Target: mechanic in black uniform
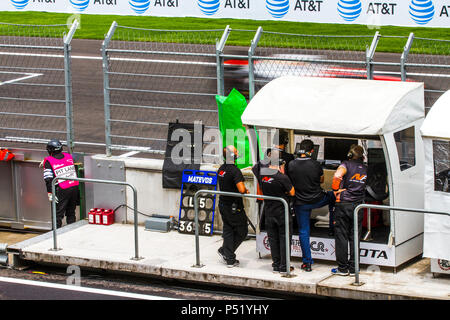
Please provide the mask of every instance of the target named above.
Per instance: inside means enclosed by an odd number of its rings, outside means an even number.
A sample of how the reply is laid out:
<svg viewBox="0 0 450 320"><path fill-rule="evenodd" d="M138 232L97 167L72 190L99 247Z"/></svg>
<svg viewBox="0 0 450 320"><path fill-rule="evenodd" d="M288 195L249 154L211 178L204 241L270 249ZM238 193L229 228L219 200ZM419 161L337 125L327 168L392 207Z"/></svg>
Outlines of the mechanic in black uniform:
<svg viewBox="0 0 450 320"><path fill-rule="evenodd" d="M355 271L354 265L355 261L354 248L354 210L358 205L363 203L365 198L367 175L367 166L363 163L364 157L364 149L358 145L352 145L346 157L350 160L343 161L336 171L333 178L332 188L336 195L335 220L334 222L336 259L338 266L330 271L334 274L345 276L349 275L353 276ZM358 242L361 234L363 215L361 209L358 213Z"/></svg>
<svg viewBox="0 0 450 320"><path fill-rule="evenodd" d="M258 161L252 168L252 171L256 178L257 184L257 194L262 194L260 180L262 175L266 174L264 171L268 168L271 157L272 150L276 151L277 157L281 158L286 164L280 168L282 173L287 174L290 161L294 160L294 156L292 154L285 152L287 146L289 142L289 135L287 131L281 130L277 131L272 140L273 146L267 149L266 155L262 161ZM265 220L264 209L261 210L263 207L261 198L257 200L260 205L260 229L265 231ZM290 202L291 214L294 214L292 202L291 204Z"/></svg>
<svg viewBox="0 0 450 320"><path fill-rule="evenodd" d="M219 200L219 209L223 223L223 245L218 250L219 255L224 263L231 268L239 265L239 262L236 258L235 252L246 237L248 233L247 218L244 208L242 197L233 197L220 195ZM244 178L241 171L235 164L238 154L237 149L231 145L224 148L223 153L225 162L218 170L218 181L220 190L228 192L240 193L244 194L249 192L244 184Z"/></svg>
<svg viewBox="0 0 450 320"><path fill-rule="evenodd" d="M282 166L281 171L282 173L287 174L289 166L289 164L294 158L293 154L291 154L285 151L289 142L289 135L287 131L281 130L274 136L273 141L274 147L270 150L275 150L279 151L279 158L280 158L285 162L284 169Z"/></svg>
<svg viewBox="0 0 450 320"><path fill-rule="evenodd" d="M287 269L286 262L286 238L285 223L289 223L289 238L291 235L291 225L290 221L285 222L285 215L284 206L280 201L272 200L264 200L265 224L271 252L273 272L286 273ZM280 157L280 151L272 150L271 155L271 162L269 166L261 176L260 182L263 195L283 198L289 203L288 196L295 196L295 190L286 174L281 173L286 162ZM294 269L291 265L291 271Z"/></svg>

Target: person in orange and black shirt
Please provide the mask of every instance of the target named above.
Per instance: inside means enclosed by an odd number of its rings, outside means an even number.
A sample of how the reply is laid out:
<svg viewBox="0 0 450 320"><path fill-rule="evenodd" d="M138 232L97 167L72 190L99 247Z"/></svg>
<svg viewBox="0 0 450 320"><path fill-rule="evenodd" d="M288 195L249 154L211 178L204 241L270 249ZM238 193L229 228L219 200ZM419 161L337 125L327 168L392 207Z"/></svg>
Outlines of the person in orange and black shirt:
<svg viewBox="0 0 450 320"><path fill-rule="evenodd" d="M286 273L287 269L286 262L286 233L285 224L288 223L291 232L291 223L285 219L285 212L283 204L279 201L273 200L264 200L264 209L266 220L266 229L268 236L272 259L272 267L274 272ZM278 151L273 150L271 154L271 162L261 175L260 182L263 195L283 198L289 203L288 195L292 197L295 195L295 190L290 181L287 175L282 173L282 169L284 168L285 162L280 156ZM292 266L290 271L294 270ZM290 231L289 237L292 235Z"/></svg>
<svg viewBox="0 0 450 320"><path fill-rule="evenodd" d="M248 233L247 217L244 208L242 197L234 197L221 195L219 198L219 211L221 215L223 223L223 245L218 249L218 253L224 263L231 268L239 265L239 260L236 259L235 251L245 239ZM249 193L244 184L245 180L240 169L234 164L238 156L238 151L234 146L230 145L223 149L223 154L225 162L218 170L218 181L220 190L223 191L237 193Z"/></svg>
<svg viewBox="0 0 450 320"><path fill-rule="evenodd" d="M336 171L333 178L332 188L336 196L336 201L334 217L335 244L336 252L336 260L339 267L331 269L331 273L343 276L354 275L355 270L354 267L355 260L354 251L354 221L353 223L354 210L358 205L363 203L365 198L367 175L367 166L363 163L364 157L364 151L362 147L357 145L352 145L347 156L349 160L343 161ZM363 216L362 212L358 212L358 242L361 234ZM355 258L359 259L359 256Z"/></svg>

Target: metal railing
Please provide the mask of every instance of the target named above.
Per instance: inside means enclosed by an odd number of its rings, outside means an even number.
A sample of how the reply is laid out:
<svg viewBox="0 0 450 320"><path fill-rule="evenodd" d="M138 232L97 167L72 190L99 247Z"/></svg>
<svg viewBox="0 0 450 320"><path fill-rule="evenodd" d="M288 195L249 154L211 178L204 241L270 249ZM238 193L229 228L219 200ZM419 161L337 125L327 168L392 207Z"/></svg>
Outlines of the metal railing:
<svg viewBox="0 0 450 320"><path fill-rule="evenodd" d="M365 208L369 209L390 210L408 212L413 212L426 214L430 214L445 215L450 216L450 212L446 212L432 211L429 210L412 208L396 207L380 205L366 204L359 204L354 210L353 214L354 218L353 222L354 234L354 248L355 270L355 281L352 285L359 286L364 284L359 281L359 237L358 218L358 214L359 210Z"/></svg>
<svg viewBox="0 0 450 320"><path fill-rule="evenodd" d="M133 260L140 260L145 258L139 257L138 240L138 221L137 198L137 193L136 188L132 185L128 183L119 181L105 180L98 179L78 178L74 178L54 177L51 184L52 192L52 214L53 236L53 248L49 249L52 251L58 251L63 249L57 247L57 242L56 209L56 197L55 199L56 191L56 181L61 180L66 180L84 182L99 183L108 184L123 185L128 186L132 189L133 193L134 215L134 230L135 252L135 256L130 259Z"/></svg>
<svg viewBox="0 0 450 320"><path fill-rule="evenodd" d="M285 214L285 223L286 245L285 243L286 251L286 275L283 274L284 277L293 277L296 275L291 275L290 270L290 245L289 222L289 206L286 200L282 198L262 195L250 194L245 194L229 192L222 191L208 190L198 190L194 196L194 206L195 216L194 220L195 230L195 236L196 258L196 264L192 266L199 268L204 266L200 262L199 234L198 204L198 196L205 193L221 195L234 197L241 198L251 198L267 200L279 201L283 203Z"/></svg>

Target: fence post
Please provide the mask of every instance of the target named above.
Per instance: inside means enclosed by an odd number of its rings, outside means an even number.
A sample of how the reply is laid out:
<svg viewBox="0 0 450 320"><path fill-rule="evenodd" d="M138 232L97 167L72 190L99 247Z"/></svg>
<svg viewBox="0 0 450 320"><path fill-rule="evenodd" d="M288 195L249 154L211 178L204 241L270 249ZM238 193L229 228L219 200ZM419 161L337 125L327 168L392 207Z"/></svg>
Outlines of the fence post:
<svg viewBox="0 0 450 320"><path fill-rule="evenodd" d="M74 141L73 118L72 88L71 65L71 42L76 30L79 25L78 20L74 20L74 21L68 34L64 38L64 64L65 86L66 114L66 136L68 151L69 153L73 153Z"/></svg>
<svg viewBox="0 0 450 320"><path fill-rule="evenodd" d="M255 94L254 63L253 56L261 36L263 31L263 29L260 25L257 30L255 35L251 42L251 45L248 51L248 63L249 71L248 69L249 75L248 74L249 83L249 99L251 100Z"/></svg>
<svg viewBox="0 0 450 320"><path fill-rule="evenodd" d="M414 38L414 33L410 33L406 44L404 48L403 52L401 56L401 79L402 81L406 81L406 75L407 77L406 70L406 64L410 49L411 49Z"/></svg>
<svg viewBox="0 0 450 320"><path fill-rule="evenodd" d="M107 49L112 38L118 25L116 21L114 21L111 26L102 44L102 63L103 71L104 103L105 127L105 136L106 152L106 156L111 157L111 136L110 113L110 103L109 80L109 64L107 52Z"/></svg>
<svg viewBox="0 0 450 320"><path fill-rule="evenodd" d="M366 56L367 76L367 80L372 80L373 78L373 63L372 65L374 55L379 41L380 36L378 31L377 31L374 36L373 40L370 47L368 51L366 51Z"/></svg>
<svg viewBox="0 0 450 320"><path fill-rule="evenodd" d="M225 95L224 76L224 63L222 55L223 53L224 47L231 31L231 29L229 25L227 25L222 36L220 40L216 45L216 53L217 75L217 94L222 96Z"/></svg>

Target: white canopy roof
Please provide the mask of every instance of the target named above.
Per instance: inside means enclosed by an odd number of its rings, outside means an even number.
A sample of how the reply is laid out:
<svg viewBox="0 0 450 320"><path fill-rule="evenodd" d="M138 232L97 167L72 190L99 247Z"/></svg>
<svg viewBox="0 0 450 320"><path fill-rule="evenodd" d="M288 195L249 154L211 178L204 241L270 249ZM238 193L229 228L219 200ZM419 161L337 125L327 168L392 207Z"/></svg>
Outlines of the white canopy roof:
<svg viewBox="0 0 450 320"><path fill-rule="evenodd" d="M450 90L445 93L437 100L428 113L422 125L421 130L422 136L433 137L438 137L443 138L450 139L450 127L449 123L450 115Z"/></svg>
<svg viewBox="0 0 450 320"><path fill-rule="evenodd" d="M380 135L394 130L402 126L424 117L424 90L423 83L407 82L395 82L349 79L322 78L285 76L275 79L263 87L252 99L241 117L243 124L265 127L292 129L304 131L366 136Z"/></svg>

